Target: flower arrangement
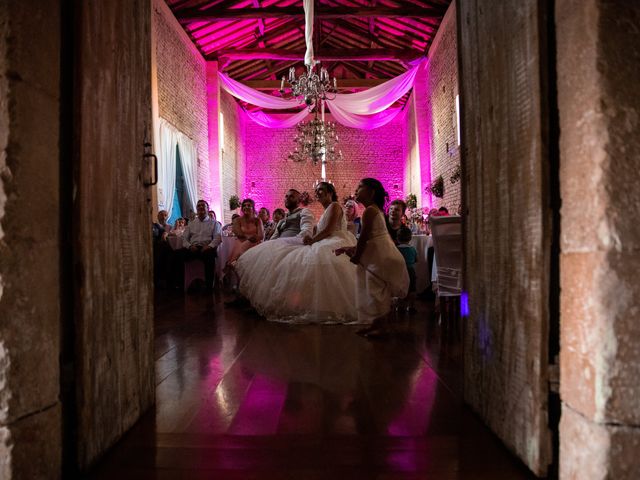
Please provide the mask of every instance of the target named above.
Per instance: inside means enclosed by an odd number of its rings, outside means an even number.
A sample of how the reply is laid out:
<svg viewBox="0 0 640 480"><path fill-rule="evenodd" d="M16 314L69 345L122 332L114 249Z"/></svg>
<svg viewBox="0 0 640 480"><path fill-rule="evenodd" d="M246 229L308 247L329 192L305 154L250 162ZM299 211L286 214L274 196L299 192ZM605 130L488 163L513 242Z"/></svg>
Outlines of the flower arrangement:
<svg viewBox="0 0 640 480"><path fill-rule="evenodd" d="M235 210L240 207L240 200L238 196L238 195L233 194L229 199L229 206L231 211Z"/></svg>
<svg viewBox="0 0 640 480"><path fill-rule="evenodd" d="M409 194L408 194L405 200L408 209L416 209L417 207L417 197L415 194L411 193Z"/></svg>
<svg viewBox="0 0 640 480"><path fill-rule="evenodd" d="M444 194L444 181L442 175L439 175L431 184L426 187L426 192L432 194L438 198L443 198Z"/></svg>
<svg viewBox="0 0 640 480"><path fill-rule="evenodd" d="M453 173L451 177L450 178L451 183L454 184L461 180L461 167L459 163L455 168Z"/></svg>
<svg viewBox="0 0 640 480"><path fill-rule="evenodd" d="M307 206L313 203L314 199L313 198L309 193L309 192L306 191L301 193L300 202L300 204L306 207Z"/></svg>

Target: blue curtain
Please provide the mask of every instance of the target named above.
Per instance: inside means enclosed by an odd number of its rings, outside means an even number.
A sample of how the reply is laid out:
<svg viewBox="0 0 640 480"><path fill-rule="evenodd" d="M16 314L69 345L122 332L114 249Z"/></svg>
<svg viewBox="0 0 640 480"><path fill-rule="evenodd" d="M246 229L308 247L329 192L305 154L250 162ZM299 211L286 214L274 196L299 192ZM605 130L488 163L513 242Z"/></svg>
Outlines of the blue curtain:
<svg viewBox="0 0 640 480"><path fill-rule="evenodd" d="M190 210L182 165L179 148L176 146L177 155L176 156L176 167L175 184L172 213L169 222L174 226L176 220L181 217L187 217Z"/></svg>

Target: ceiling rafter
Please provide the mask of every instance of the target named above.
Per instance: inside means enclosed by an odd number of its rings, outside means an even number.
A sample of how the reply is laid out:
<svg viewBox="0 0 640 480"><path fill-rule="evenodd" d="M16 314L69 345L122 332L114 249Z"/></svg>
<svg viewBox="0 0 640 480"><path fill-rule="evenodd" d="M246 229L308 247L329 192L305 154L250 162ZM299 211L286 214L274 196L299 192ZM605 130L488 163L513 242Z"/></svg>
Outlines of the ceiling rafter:
<svg viewBox="0 0 640 480"><path fill-rule="evenodd" d="M181 22L189 22L206 21L211 22L227 20L238 20L262 18L304 18L304 13L302 7L266 7L262 8L246 8L224 9L217 8L197 9L186 9L175 12L177 19ZM318 9L314 12L314 16L319 19L343 18L348 17L415 17L419 18L440 17L445 13L441 8L408 6L400 8L390 8L382 6L374 7L347 7L318 5Z"/></svg>
<svg viewBox="0 0 640 480"><path fill-rule="evenodd" d="M326 50L326 49L315 53L315 59L322 61L367 61L372 60L405 62L417 59L421 54L415 50L403 50L381 49L364 50L356 49ZM300 60L304 59L305 50L279 49L226 49L207 56L207 60L216 60L222 58L228 58L248 60Z"/></svg>

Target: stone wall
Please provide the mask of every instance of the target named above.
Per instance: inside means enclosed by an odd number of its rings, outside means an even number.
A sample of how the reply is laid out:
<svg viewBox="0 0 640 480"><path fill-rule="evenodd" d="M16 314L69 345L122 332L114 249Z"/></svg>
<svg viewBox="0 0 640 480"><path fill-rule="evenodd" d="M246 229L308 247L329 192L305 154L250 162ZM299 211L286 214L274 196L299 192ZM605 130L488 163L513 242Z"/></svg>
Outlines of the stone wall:
<svg viewBox="0 0 640 480"><path fill-rule="evenodd" d="M209 161L207 93L207 67L206 62L175 18L163 0L153 0L153 15L156 52L156 61L159 116L168 121L196 143L198 155L198 196L211 201L213 195Z"/></svg>
<svg viewBox="0 0 640 480"><path fill-rule="evenodd" d="M428 63L426 68L427 94L422 100L424 112L428 121L429 148L431 160L430 175L432 181L442 175L444 182L444 198L432 197L434 207L446 206L451 213L456 213L461 202L461 182L452 183L451 178L460 165L460 148L458 144L458 134L456 104L458 89L456 3L452 2L440 26L428 53Z"/></svg>
<svg viewBox="0 0 640 480"><path fill-rule="evenodd" d="M560 479L635 479L640 478L640 319L640 230L636 224L640 214L640 88L640 6L637 2L588 0L556 2L558 101L560 116L560 175L562 200L561 247L561 383L562 415L560 429Z"/></svg>
<svg viewBox="0 0 640 480"><path fill-rule="evenodd" d="M329 163L326 170L327 178L333 182L341 199L354 193L360 179L373 176L381 181L389 193L391 199L405 197L405 170L409 154L407 141L408 131L407 114L403 112L386 126L371 130L359 130L338 125L339 148L343 151L343 160ZM319 164L314 167L310 161L298 163L288 159L288 155L294 148L295 128L287 129L269 129L247 120L245 133L246 165L245 195L254 199L258 207L264 206L272 210L278 207L282 208L284 195L289 188L295 188L302 192L306 191L313 195L314 183L321 178L321 168ZM311 205L317 216L323 211L318 203ZM327 114L327 120L331 120L331 116Z"/></svg>
<svg viewBox="0 0 640 480"><path fill-rule="evenodd" d="M60 15L60 2L17 2L2 0L0 4L0 479L60 478L61 458L61 423L59 362L61 321L60 316L59 173Z"/></svg>
<svg viewBox="0 0 640 480"><path fill-rule="evenodd" d="M548 121L543 106L547 100L542 89L542 79L546 78L548 52L542 49L541 35L546 36L544 4L535 0L474 0L459 3L461 67L460 73L465 202L468 213L465 219L465 288L468 292L469 316L465 321L464 364L465 399L508 446L538 475L544 476L551 461L551 437L548 425L548 376L551 214L549 187Z"/></svg>

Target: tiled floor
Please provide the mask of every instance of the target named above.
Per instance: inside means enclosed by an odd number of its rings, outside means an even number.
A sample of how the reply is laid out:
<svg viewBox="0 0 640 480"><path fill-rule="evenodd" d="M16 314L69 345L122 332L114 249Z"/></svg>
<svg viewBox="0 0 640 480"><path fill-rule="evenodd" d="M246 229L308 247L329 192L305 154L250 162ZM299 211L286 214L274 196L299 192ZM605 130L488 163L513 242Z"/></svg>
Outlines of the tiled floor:
<svg viewBox="0 0 640 480"><path fill-rule="evenodd" d="M291 326L266 322L247 309L226 309L218 295L177 295L157 301L156 309L157 404L95 469L90 478L111 479L399 479L516 479L533 478L461 402L461 351L455 328L446 331L430 318L429 304L420 304L419 313L398 323L398 332L388 339L372 341L355 335L354 328L342 326Z"/></svg>

